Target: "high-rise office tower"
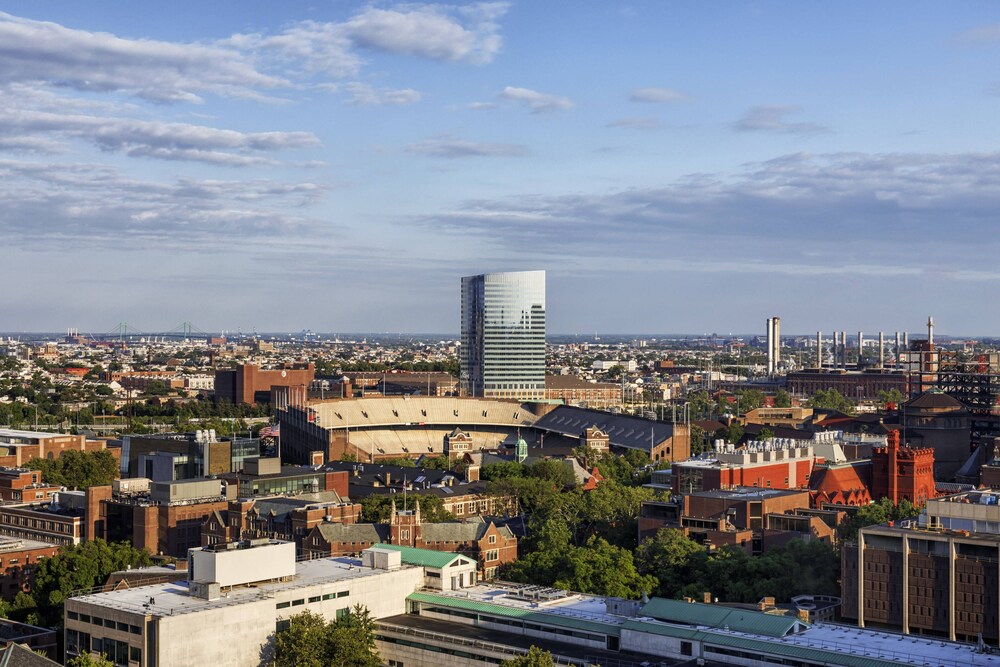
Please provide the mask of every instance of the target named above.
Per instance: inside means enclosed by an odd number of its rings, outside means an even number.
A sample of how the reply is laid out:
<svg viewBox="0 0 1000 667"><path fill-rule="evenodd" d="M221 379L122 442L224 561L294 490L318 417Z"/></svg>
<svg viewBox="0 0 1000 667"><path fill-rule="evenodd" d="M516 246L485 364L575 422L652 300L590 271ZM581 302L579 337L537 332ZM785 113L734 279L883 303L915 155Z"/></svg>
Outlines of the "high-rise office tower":
<svg viewBox="0 0 1000 667"><path fill-rule="evenodd" d="M524 400L542 400L545 395L545 271L525 271L476 275L462 278L461 335L461 390L467 396Z"/></svg>

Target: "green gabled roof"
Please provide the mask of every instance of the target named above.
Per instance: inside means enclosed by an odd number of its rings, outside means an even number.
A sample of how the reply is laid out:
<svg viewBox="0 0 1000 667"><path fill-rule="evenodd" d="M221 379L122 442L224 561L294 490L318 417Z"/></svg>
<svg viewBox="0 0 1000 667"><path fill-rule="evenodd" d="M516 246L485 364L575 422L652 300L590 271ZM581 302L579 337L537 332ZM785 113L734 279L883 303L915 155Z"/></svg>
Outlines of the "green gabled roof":
<svg viewBox="0 0 1000 667"><path fill-rule="evenodd" d="M710 627L754 634L776 637L782 637L794 631L797 626L807 626L796 618L748 610L659 598L654 598L643 607L639 615L650 617L667 622Z"/></svg>
<svg viewBox="0 0 1000 667"><path fill-rule="evenodd" d="M400 552L402 562L406 564L428 567L438 569L446 567L459 559L475 564L474 560L464 555L390 544L377 543L373 547Z"/></svg>
<svg viewBox="0 0 1000 667"><path fill-rule="evenodd" d="M564 627L612 636L620 636L620 627L616 625L540 611L536 611L465 598L459 598L420 592L415 592L406 598L411 601L436 604L441 606L497 616L509 617L554 626Z"/></svg>

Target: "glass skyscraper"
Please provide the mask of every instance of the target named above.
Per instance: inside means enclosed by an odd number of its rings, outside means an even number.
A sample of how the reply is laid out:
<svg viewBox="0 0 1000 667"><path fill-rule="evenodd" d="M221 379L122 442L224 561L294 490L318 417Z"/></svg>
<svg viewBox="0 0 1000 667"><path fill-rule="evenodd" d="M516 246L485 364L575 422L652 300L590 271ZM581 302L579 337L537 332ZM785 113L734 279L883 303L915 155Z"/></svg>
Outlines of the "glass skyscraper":
<svg viewBox="0 0 1000 667"><path fill-rule="evenodd" d="M525 271L476 275L462 278L461 337L461 390L468 396L525 400L542 400L545 395L545 271Z"/></svg>

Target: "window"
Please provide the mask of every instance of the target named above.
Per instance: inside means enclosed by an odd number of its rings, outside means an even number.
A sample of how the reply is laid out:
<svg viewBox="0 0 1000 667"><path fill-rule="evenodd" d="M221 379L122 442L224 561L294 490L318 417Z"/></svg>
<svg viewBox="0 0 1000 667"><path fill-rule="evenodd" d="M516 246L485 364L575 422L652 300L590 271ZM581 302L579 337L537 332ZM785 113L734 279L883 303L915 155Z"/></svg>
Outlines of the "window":
<svg viewBox="0 0 1000 667"><path fill-rule="evenodd" d="M303 599L299 599L297 600L293 600L291 604L293 605L291 606L299 606L304 604L305 600Z"/></svg>
<svg viewBox="0 0 1000 667"><path fill-rule="evenodd" d="M322 597L323 596L313 596L315 597L311 597L308 599L308 603L313 603L321 601Z"/></svg>
<svg viewBox="0 0 1000 667"><path fill-rule="evenodd" d="M336 610L336 619L339 620L348 617L350 614L350 607L347 607Z"/></svg>
<svg viewBox="0 0 1000 667"><path fill-rule="evenodd" d="M349 591L345 590L346 591L341 591L337 593L337 598L345 597L349 595Z"/></svg>
<svg viewBox="0 0 1000 667"><path fill-rule="evenodd" d="M489 535L488 539L488 543L491 544L495 544L496 542L496 535Z"/></svg>
<svg viewBox="0 0 1000 667"><path fill-rule="evenodd" d="M276 604L276 609L284 609L289 607L291 603L287 601L285 602L281 602Z"/></svg>

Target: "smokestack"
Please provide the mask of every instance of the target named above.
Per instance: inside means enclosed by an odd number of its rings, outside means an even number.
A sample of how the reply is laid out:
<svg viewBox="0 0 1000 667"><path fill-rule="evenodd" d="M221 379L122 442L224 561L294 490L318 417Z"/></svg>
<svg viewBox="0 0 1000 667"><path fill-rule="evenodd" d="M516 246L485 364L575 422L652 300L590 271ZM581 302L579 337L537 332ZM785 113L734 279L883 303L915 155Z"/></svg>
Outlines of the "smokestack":
<svg viewBox="0 0 1000 667"><path fill-rule="evenodd" d="M822 334L819 330L816 335L817 364L817 369L822 369L823 365L823 347Z"/></svg>
<svg viewBox="0 0 1000 667"><path fill-rule="evenodd" d="M896 330L895 335L895 360L894 365L898 367L899 366L901 349L901 339L900 332Z"/></svg>
<svg viewBox="0 0 1000 667"><path fill-rule="evenodd" d="M766 335L767 357L767 372L769 376L774 374L773 343L773 327L774 325L773 318L768 318L766 322Z"/></svg>
<svg viewBox="0 0 1000 667"><path fill-rule="evenodd" d="M933 317L929 315L927 324L928 330L928 341L929 349L933 349L934 340L933 337L933 327L934 329Z"/></svg>
<svg viewBox="0 0 1000 667"><path fill-rule="evenodd" d="M781 348L780 335L780 317L776 316L772 318L773 326L773 347L774 369L775 374L778 370L778 367L780 363L781 354L780 350Z"/></svg>
<svg viewBox="0 0 1000 667"><path fill-rule="evenodd" d="M858 335L858 353L857 366L860 371L862 359L863 341L863 332L859 330Z"/></svg>
<svg viewBox="0 0 1000 667"><path fill-rule="evenodd" d="M904 349L908 350L909 348L908 332L903 331L903 343Z"/></svg>
<svg viewBox="0 0 1000 667"><path fill-rule="evenodd" d="M831 350L832 354L832 368L835 369L839 366L839 335L837 331L834 331L833 334L832 346Z"/></svg>
<svg viewBox="0 0 1000 667"><path fill-rule="evenodd" d="M884 333L880 331L878 341L878 349L879 367L880 369L884 368Z"/></svg>
<svg viewBox="0 0 1000 667"><path fill-rule="evenodd" d="M841 330L841 367L846 371L847 363L847 354L846 331Z"/></svg>

